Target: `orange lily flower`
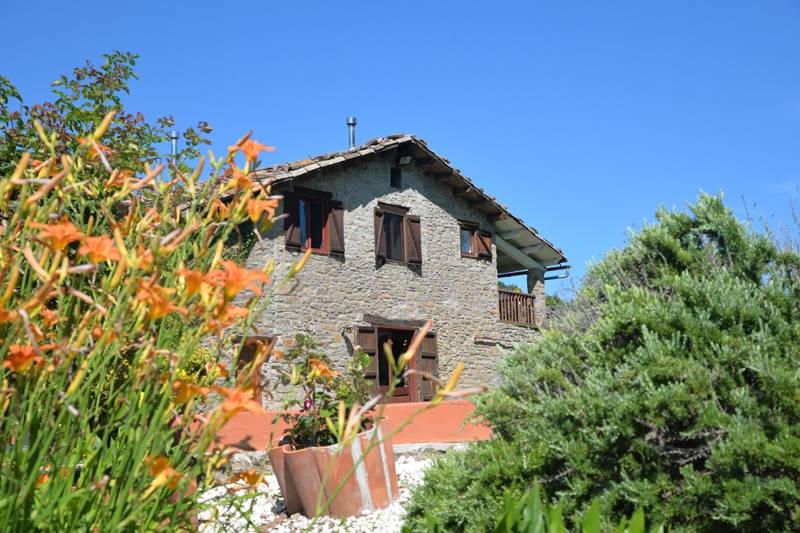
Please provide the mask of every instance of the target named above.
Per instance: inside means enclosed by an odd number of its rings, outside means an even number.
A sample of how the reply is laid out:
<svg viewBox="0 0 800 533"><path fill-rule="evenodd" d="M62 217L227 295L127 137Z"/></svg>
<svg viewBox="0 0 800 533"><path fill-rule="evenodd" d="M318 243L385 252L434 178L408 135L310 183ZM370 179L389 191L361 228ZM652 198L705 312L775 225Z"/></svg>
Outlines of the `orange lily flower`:
<svg viewBox="0 0 800 533"><path fill-rule="evenodd" d="M199 395L205 397L208 395L208 389L194 384L181 381L175 381L172 386L176 396L175 400L177 404L181 404L185 403L194 397Z"/></svg>
<svg viewBox="0 0 800 533"><path fill-rule="evenodd" d="M78 250L79 255L84 256L89 255L90 262L97 263L105 261L119 261L122 257L120 252L117 248L112 238L106 235L96 237L84 237L82 246Z"/></svg>
<svg viewBox="0 0 800 533"><path fill-rule="evenodd" d="M16 310L12 310L0 309L0 324L5 323L12 322L16 320L18 316L18 312Z"/></svg>
<svg viewBox="0 0 800 533"><path fill-rule="evenodd" d="M226 260L221 263L223 267L222 278L226 299L230 300L243 290L248 289L252 290L259 296L263 293L258 283L268 283L271 281L269 276L263 272L246 270L238 266L234 261Z"/></svg>
<svg viewBox="0 0 800 533"><path fill-rule="evenodd" d="M254 140L249 139L243 143L240 148L245 155L248 161L254 161L258 156L260 152L265 150L269 152L274 151L274 147L272 147L259 143Z"/></svg>
<svg viewBox="0 0 800 533"><path fill-rule="evenodd" d="M53 310L49 309L42 309L42 316L44 320L44 324L45 328L51 328L64 318L60 316Z"/></svg>
<svg viewBox="0 0 800 533"><path fill-rule="evenodd" d="M140 280L137 289L136 300L145 303L148 307L148 311L147 316L149 320L157 320L172 312L177 312L185 315L189 313L186 308L174 305L169 298L175 291L175 289L170 289L156 285L153 280L147 281Z"/></svg>
<svg viewBox="0 0 800 533"><path fill-rule="evenodd" d="M229 170L230 170L229 174L231 177L230 183L232 188L239 190L244 190L249 188L253 186L253 182L250 177L245 174L234 167L230 167Z"/></svg>
<svg viewBox="0 0 800 533"><path fill-rule="evenodd" d="M3 366L15 372L20 373L26 372L32 366L41 367L44 362L43 356L37 355L32 346L26 345L19 345L15 344L9 346L9 354L4 358Z"/></svg>
<svg viewBox="0 0 800 533"><path fill-rule="evenodd" d="M95 141L89 150L89 158L92 159L99 157L100 153L101 152L109 155L113 153L112 150L96 141ZM87 138L77 138L80 145L85 145L91 141Z"/></svg>
<svg viewBox="0 0 800 533"><path fill-rule="evenodd" d="M186 285L186 293L189 298L198 292L199 292L203 284L216 285L220 284L211 276L207 275L200 271L182 268L176 272L183 278Z"/></svg>
<svg viewBox="0 0 800 533"><path fill-rule="evenodd" d="M273 198L263 200L255 199L249 200L246 207L249 217L254 224L259 220L261 213L266 212L270 218L274 217L278 204L278 200Z"/></svg>
<svg viewBox="0 0 800 533"><path fill-rule="evenodd" d="M226 219L230 217L230 209L225 203L218 199L212 201L210 210L212 214L216 212L218 219Z"/></svg>
<svg viewBox="0 0 800 533"><path fill-rule="evenodd" d="M56 251L61 251L70 243L81 239L83 235L76 226L71 223L65 215L57 224L44 224L33 222L29 225L34 228L43 230L37 237L45 241Z"/></svg>
<svg viewBox="0 0 800 533"><path fill-rule="evenodd" d="M251 392L231 388L217 387L216 391L225 396L225 400L221 404L221 408L226 417L231 417L241 412L245 411L258 414L265 412L260 402L255 400Z"/></svg>
<svg viewBox="0 0 800 533"><path fill-rule="evenodd" d="M145 248L141 244L137 246L137 267L148 272L152 270L154 258L151 250Z"/></svg>
<svg viewBox="0 0 800 533"><path fill-rule="evenodd" d="M167 458L160 456L155 457L151 456L144 461L154 479L143 496L145 498L157 489L164 485L168 486L170 490L174 490L183 475L170 466Z"/></svg>
<svg viewBox="0 0 800 533"><path fill-rule="evenodd" d="M248 309L228 304L221 304L216 310L213 320L207 325L209 329L214 332L218 332L223 329L232 325L238 318L246 317L249 313Z"/></svg>
<svg viewBox="0 0 800 533"><path fill-rule="evenodd" d="M246 471L238 473L234 475L229 479L229 483L234 483L239 481L243 481L247 487L252 488L256 487L263 480L263 475L254 469L251 469Z"/></svg>
<svg viewBox="0 0 800 533"><path fill-rule="evenodd" d="M331 368L325 362L320 359L316 358L309 358L309 364L312 368L311 376L312 378L317 376L324 377L329 379L335 376L340 375L340 372L329 369Z"/></svg>

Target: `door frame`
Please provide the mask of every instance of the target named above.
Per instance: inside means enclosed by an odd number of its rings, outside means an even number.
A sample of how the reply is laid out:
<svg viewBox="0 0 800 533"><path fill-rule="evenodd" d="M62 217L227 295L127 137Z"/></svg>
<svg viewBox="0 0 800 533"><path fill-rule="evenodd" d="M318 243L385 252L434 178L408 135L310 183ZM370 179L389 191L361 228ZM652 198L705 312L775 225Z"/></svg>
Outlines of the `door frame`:
<svg viewBox="0 0 800 533"><path fill-rule="evenodd" d="M377 346L376 361L379 367L380 358L383 348L377 341L382 332L393 331L411 332L413 338L416 334L419 328L403 326L399 326L395 324L388 324L375 322L370 324L375 330L376 342ZM396 398L403 399L408 398L408 402L418 402L420 397L419 390L419 376L415 373L410 373L407 378L406 387L409 390L407 395L399 396ZM387 389L379 385L380 376L376 375L376 387L379 393L384 393ZM406 368L416 370L416 357L407 363ZM390 403L404 403L396 400L394 394L389 400Z"/></svg>

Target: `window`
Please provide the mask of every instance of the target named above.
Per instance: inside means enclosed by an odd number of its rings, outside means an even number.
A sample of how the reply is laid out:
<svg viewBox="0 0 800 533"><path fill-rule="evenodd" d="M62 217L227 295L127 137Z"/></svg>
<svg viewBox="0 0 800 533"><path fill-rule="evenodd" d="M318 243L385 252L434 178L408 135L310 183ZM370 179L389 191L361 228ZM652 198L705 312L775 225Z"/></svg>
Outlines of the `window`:
<svg viewBox="0 0 800 533"><path fill-rule="evenodd" d="M391 187L400 189L402 186L402 168L399 166L392 166L390 174L390 183Z"/></svg>
<svg viewBox="0 0 800 533"><path fill-rule="evenodd" d="M487 259L491 259L492 255L491 247L492 243L491 233L478 229L478 225L470 222L460 222L460 249L462 257L470 257Z"/></svg>
<svg viewBox="0 0 800 533"><path fill-rule="evenodd" d="M343 208L341 202L331 200L329 193L296 188L296 190L284 193L284 212L287 216L284 223L286 246L290 251L303 251L310 249L315 253L324 255L335 254L344 254L343 213Z"/></svg>
<svg viewBox="0 0 800 533"><path fill-rule="evenodd" d="M379 263L388 262L407 264L422 264L420 217L408 214L409 208L387 204L379 202L375 212L375 241L376 259Z"/></svg>

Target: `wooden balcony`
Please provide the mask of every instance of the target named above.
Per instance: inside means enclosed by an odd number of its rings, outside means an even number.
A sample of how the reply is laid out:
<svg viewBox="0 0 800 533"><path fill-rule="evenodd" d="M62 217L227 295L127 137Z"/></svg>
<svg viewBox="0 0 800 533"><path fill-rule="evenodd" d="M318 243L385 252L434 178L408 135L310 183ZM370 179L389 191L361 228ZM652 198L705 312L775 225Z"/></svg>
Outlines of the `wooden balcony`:
<svg viewBox="0 0 800 533"><path fill-rule="evenodd" d="M534 296L530 294L499 289L498 296L500 320L504 322L532 326L536 325L535 320Z"/></svg>

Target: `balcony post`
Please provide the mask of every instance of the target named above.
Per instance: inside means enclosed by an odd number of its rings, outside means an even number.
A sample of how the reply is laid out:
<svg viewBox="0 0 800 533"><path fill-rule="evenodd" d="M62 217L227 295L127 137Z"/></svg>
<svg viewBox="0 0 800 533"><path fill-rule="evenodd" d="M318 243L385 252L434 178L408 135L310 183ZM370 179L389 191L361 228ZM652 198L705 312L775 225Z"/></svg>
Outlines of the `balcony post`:
<svg viewBox="0 0 800 533"><path fill-rule="evenodd" d="M528 293L534 296L534 305L535 313L534 322L537 327L545 327L547 324L547 313L545 296L544 277L544 271L540 269L527 269L527 283Z"/></svg>

